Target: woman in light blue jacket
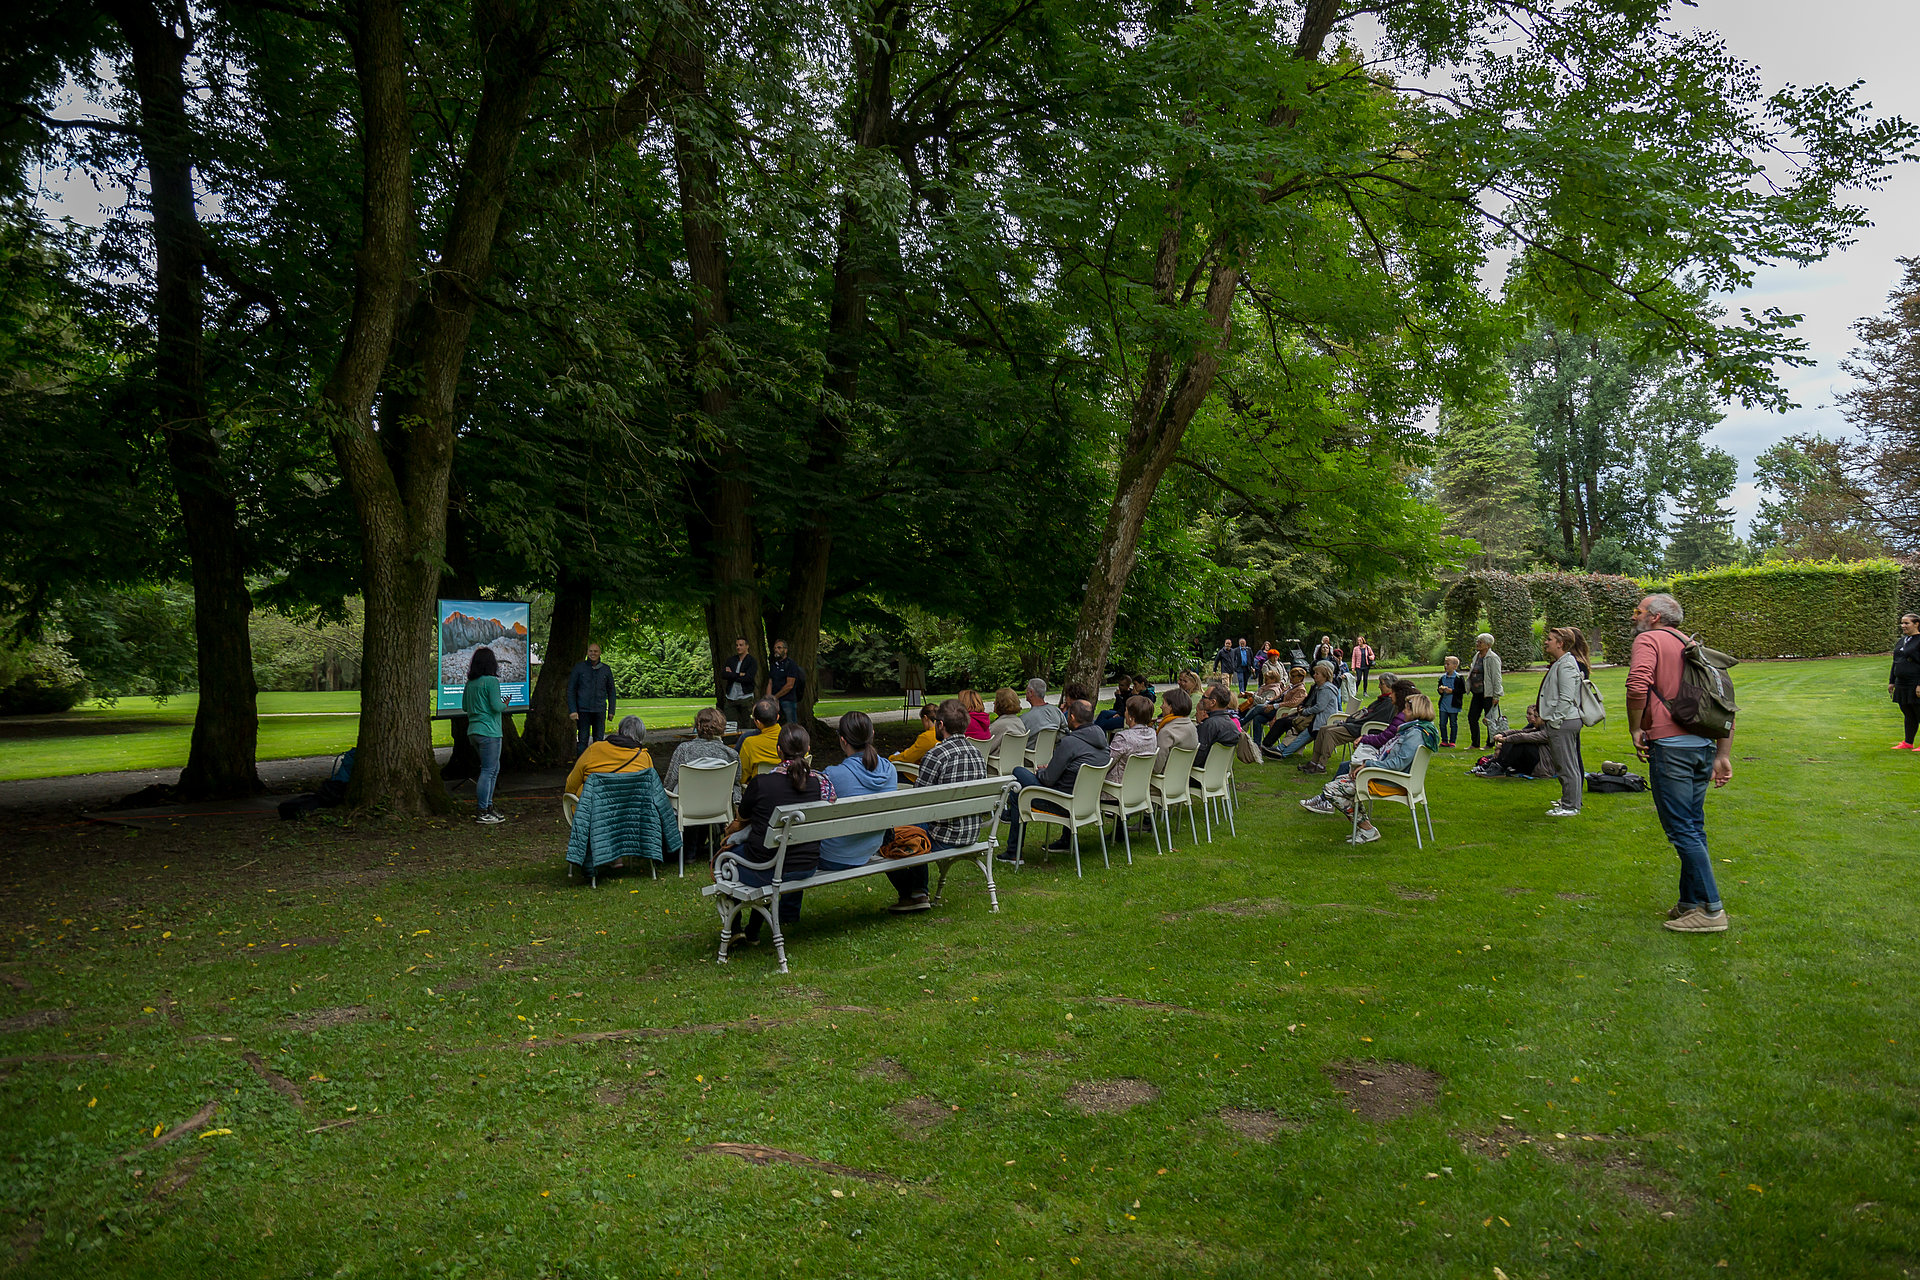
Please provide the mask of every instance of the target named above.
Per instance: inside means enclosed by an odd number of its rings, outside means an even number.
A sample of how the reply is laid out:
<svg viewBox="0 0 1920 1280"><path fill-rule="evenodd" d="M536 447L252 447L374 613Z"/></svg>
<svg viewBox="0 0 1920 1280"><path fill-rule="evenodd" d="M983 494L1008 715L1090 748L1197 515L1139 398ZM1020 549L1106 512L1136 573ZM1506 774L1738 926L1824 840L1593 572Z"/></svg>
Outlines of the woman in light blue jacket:
<svg viewBox="0 0 1920 1280"><path fill-rule="evenodd" d="M842 715L838 729L845 760L822 770L841 799L897 791L897 772L893 763L879 754L873 745L873 729L870 716L855 710ZM828 838L820 843L818 872L826 872L862 865L874 858L886 833L877 831L862 835Z"/></svg>
<svg viewBox="0 0 1920 1280"><path fill-rule="evenodd" d="M1584 682L1590 672L1588 644L1578 627L1554 627L1547 632L1543 643L1551 664L1541 683L1538 700L1538 715L1547 727L1554 769L1561 784L1561 797L1546 812L1553 817L1575 816L1581 811L1584 771L1580 742Z"/></svg>

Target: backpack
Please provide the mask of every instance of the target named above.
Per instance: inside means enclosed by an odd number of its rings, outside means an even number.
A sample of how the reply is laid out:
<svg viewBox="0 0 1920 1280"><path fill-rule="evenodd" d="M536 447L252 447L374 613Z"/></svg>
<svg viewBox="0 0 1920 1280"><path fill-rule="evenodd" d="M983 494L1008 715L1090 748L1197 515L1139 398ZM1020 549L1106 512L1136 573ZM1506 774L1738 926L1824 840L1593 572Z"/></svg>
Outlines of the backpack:
<svg viewBox="0 0 1920 1280"><path fill-rule="evenodd" d="M1616 776L1603 773L1589 772L1585 775L1587 792L1595 794L1608 793L1637 793L1647 790L1647 782L1643 776L1632 773L1626 773Z"/></svg>
<svg viewBox="0 0 1920 1280"><path fill-rule="evenodd" d="M1665 698L1656 687L1651 690L1667 709L1675 724L1684 731L1717 741L1730 737L1737 710L1732 682L1725 670L1738 663L1738 659L1700 644L1696 636L1686 636L1672 628L1664 628L1682 640L1683 660L1680 688L1672 699ZM1650 727L1650 712L1643 713L1643 728Z"/></svg>

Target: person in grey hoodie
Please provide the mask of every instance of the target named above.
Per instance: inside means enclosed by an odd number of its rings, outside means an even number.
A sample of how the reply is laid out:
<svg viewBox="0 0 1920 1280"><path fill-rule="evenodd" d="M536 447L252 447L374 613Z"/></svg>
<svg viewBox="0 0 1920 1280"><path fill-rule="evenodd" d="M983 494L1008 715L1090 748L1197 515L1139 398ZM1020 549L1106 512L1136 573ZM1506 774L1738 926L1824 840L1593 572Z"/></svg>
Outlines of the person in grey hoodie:
<svg viewBox="0 0 1920 1280"><path fill-rule="evenodd" d="M1081 765L1105 763L1110 758L1106 733L1093 724L1094 712L1090 701L1074 700L1066 705L1067 727L1057 741L1052 758L1045 768L1038 773L1023 766L1014 769L1013 776L1022 787L1037 786L1071 793ZM1017 821L1011 843L1016 859L1022 844L1023 832ZM1070 838L1065 833L1054 847L1060 849L1070 848ZM1064 815L1065 811L1042 802L1042 807Z"/></svg>
<svg viewBox="0 0 1920 1280"><path fill-rule="evenodd" d="M1542 681L1537 702L1539 718L1547 725L1554 769L1561 784L1561 797L1547 812L1550 817L1576 816L1581 810L1584 768L1580 745L1583 682L1589 674L1587 641L1576 627L1554 627L1545 634L1544 647L1551 664Z"/></svg>

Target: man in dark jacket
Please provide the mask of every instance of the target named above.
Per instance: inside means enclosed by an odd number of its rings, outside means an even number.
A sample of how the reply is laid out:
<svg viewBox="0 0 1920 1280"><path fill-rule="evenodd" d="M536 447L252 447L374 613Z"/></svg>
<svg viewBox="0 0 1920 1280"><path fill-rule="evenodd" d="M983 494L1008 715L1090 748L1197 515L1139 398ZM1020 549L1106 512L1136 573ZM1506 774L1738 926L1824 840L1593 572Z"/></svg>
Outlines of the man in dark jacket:
<svg viewBox="0 0 1920 1280"><path fill-rule="evenodd" d="M1255 668L1256 660L1253 651L1249 648L1246 638L1242 637L1239 641L1235 657L1239 691L1245 693L1249 678Z"/></svg>
<svg viewBox="0 0 1920 1280"><path fill-rule="evenodd" d="M567 691L568 716L577 726L576 755L605 737L605 725L617 710L617 695L610 667L601 662L601 647L596 643L589 643L584 660L575 665L569 677Z"/></svg>
<svg viewBox="0 0 1920 1280"><path fill-rule="evenodd" d="M1409 692L1418 690L1409 682L1397 681L1395 677L1382 673L1378 681L1379 696L1374 702L1358 713L1351 715L1342 724L1325 726L1315 737L1314 754L1310 761L1299 766L1303 773L1325 773L1331 753L1338 746L1360 740L1362 726L1370 722L1393 723L1405 695L1396 696L1395 689L1397 684L1403 683L1409 685Z"/></svg>
<svg viewBox="0 0 1920 1280"><path fill-rule="evenodd" d="M735 642L734 657L722 666L719 679L724 714L736 725L739 738L743 739L752 729L749 719L756 693L758 665L746 637L738 637Z"/></svg>
<svg viewBox="0 0 1920 1280"><path fill-rule="evenodd" d="M1238 742L1241 730L1229 708L1231 697L1223 685L1214 685L1207 690L1201 701L1203 716L1199 721L1197 732L1198 744L1194 767L1193 785L1199 786L1198 772L1205 765L1211 748L1218 743L1230 749Z"/></svg>
<svg viewBox="0 0 1920 1280"><path fill-rule="evenodd" d="M1094 717L1092 704L1085 700L1072 700L1066 703L1067 729L1059 736L1049 763L1038 773L1024 767L1016 767L1012 775L1023 787L1038 786L1071 793L1079 770L1085 764L1104 764L1110 759L1107 734L1092 722ZM1065 810L1056 805L1042 801L1035 807L1064 815ZM1016 826L1012 844L1015 859L1021 846L1021 834ZM1071 847L1070 837L1065 832L1053 848L1064 849Z"/></svg>
<svg viewBox="0 0 1920 1280"><path fill-rule="evenodd" d="M769 665L768 680L768 695L777 701L781 709L782 724L798 723L798 708L805 682L805 676L800 666L788 657L788 649L785 640L775 640L774 655Z"/></svg>

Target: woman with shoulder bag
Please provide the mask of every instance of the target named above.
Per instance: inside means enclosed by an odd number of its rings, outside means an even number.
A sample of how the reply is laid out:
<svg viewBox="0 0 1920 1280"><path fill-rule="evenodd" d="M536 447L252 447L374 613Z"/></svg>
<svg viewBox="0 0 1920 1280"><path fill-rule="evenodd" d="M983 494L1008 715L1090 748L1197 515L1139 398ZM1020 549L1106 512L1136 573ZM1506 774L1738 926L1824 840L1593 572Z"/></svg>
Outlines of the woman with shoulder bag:
<svg viewBox="0 0 1920 1280"><path fill-rule="evenodd" d="M1894 650L1890 674L1889 695L1902 709L1905 723L1904 740L1894 745L1895 750L1916 750L1914 743L1916 732L1920 727L1920 615L1908 613L1900 618L1901 635Z"/></svg>
<svg viewBox="0 0 1920 1280"><path fill-rule="evenodd" d="M1503 694L1502 667L1500 656L1493 649L1494 637L1488 633L1482 633L1475 638L1476 651L1467 677L1467 687L1470 697L1467 714L1471 748L1477 751L1480 746L1480 732L1483 718L1497 706Z"/></svg>
<svg viewBox="0 0 1920 1280"><path fill-rule="evenodd" d="M1549 742L1555 773L1561 784L1561 797L1546 812L1551 817L1577 816L1581 810L1584 769L1579 736L1584 726L1581 703L1584 683L1590 672L1588 644L1579 628L1555 627L1548 631L1543 642L1551 665L1542 680L1538 700L1539 716L1549 731Z"/></svg>

